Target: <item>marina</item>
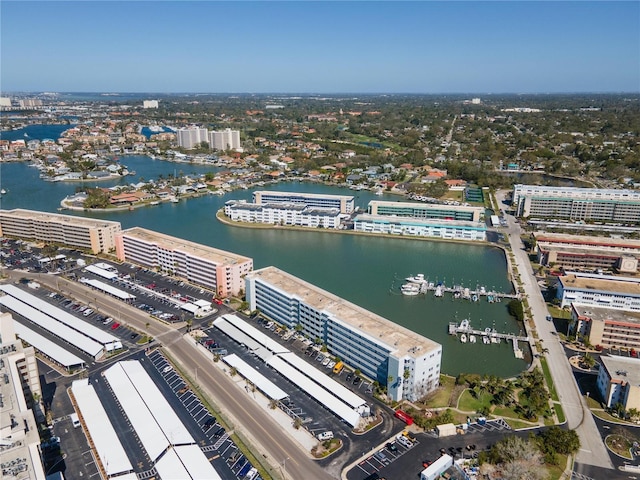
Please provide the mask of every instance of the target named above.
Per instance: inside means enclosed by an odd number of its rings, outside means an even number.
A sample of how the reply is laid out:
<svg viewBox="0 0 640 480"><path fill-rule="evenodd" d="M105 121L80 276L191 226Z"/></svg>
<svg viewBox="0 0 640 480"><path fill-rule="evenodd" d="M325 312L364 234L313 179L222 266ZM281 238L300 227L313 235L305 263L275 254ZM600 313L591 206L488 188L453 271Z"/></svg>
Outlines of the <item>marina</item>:
<svg viewBox="0 0 640 480"><path fill-rule="evenodd" d="M494 290L489 290L483 286L477 286L473 290L467 287L460 285L455 285L452 287L448 287L442 282L436 282L430 281L421 273L404 278L405 283L400 287L400 291L403 295L412 296L433 292L435 297L444 297L445 293L452 294L453 299L462 299L477 302L484 296L489 303L500 303L504 298L511 299L520 299L520 294L498 292Z"/></svg>
<svg viewBox="0 0 640 480"><path fill-rule="evenodd" d="M460 334L460 342L463 343L476 343L477 336L481 336L484 344L496 344L501 343L503 339L507 342L511 342L513 347L513 351L515 358L520 359L524 358L524 353L519 347L518 342L524 342L529 343L529 337L520 336L510 333L502 333L498 332L493 328L488 327L483 330L475 329L471 326L469 320L465 319L459 323L453 322L449 323L448 332L451 336Z"/></svg>

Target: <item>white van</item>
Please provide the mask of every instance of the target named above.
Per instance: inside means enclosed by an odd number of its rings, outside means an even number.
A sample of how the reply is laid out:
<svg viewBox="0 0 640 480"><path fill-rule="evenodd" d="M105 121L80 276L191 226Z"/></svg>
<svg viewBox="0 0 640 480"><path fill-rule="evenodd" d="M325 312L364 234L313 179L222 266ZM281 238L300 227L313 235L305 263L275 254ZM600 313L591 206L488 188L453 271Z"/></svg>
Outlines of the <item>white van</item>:
<svg viewBox="0 0 640 480"><path fill-rule="evenodd" d="M258 472L256 468L254 467L255 468L251 468L247 473L245 477L246 480L253 480L258 476Z"/></svg>
<svg viewBox="0 0 640 480"><path fill-rule="evenodd" d="M326 431L317 435L317 439L320 441L324 441L329 440L334 438L333 433L332 431Z"/></svg>
<svg viewBox="0 0 640 480"><path fill-rule="evenodd" d="M77 428L81 426L81 424L78 416L76 412L70 414L70 418L72 422L74 428Z"/></svg>

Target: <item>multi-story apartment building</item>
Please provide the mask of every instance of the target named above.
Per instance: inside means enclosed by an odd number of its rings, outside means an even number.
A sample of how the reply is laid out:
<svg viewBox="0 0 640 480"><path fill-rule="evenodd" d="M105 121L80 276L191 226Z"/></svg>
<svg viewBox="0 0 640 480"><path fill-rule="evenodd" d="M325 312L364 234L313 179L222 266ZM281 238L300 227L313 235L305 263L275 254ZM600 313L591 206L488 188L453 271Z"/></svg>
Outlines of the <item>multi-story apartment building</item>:
<svg viewBox="0 0 640 480"><path fill-rule="evenodd" d="M597 380L597 386L603 399L607 407L612 408L618 403L622 405L625 410L629 410L633 408L640 410L640 359L617 356L609 356L603 355L600 357L601 363Z"/></svg>
<svg viewBox="0 0 640 480"><path fill-rule="evenodd" d="M300 226L314 228L321 228L338 229L341 223L341 215L338 209L310 207L304 205L283 203L259 205L242 201L231 200L225 203L224 212L231 220L250 223L261 223L277 225Z"/></svg>
<svg viewBox="0 0 640 480"><path fill-rule="evenodd" d="M42 395L35 353L32 347L24 348L21 341L15 335L13 317L8 313L0 313L0 374L4 380L0 382L0 451L3 478L25 478L42 480L46 478L39 452L40 439L36 419L40 422L44 422L41 404Z"/></svg>
<svg viewBox="0 0 640 480"><path fill-rule="evenodd" d="M192 283L207 287L216 291L218 296L225 297L231 295L237 295L244 288L243 277L253 269L253 260L250 258L149 230L137 227L122 231L116 236L116 254L119 259L135 263L183 278Z"/></svg>
<svg viewBox="0 0 640 480"><path fill-rule="evenodd" d="M252 310L258 309L263 315L289 328L296 328L309 337L323 342L331 353L353 368L358 369L366 376L386 386L389 396L396 401L403 399L416 400L438 388L442 350L441 345L285 272L272 266L252 272L246 276L246 296Z"/></svg>
<svg viewBox="0 0 640 480"><path fill-rule="evenodd" d="M444 239L475 241L486 241L486 224L479 222L415 218L409 217L397 217L382 215L359 214L354 219L354 230L359 232L428 237Z"/></svg>
<svg viewBox="0 0 640 480"><path fill-rule="evenodd" d="M640 191L628 190L580 188L574 187L556 187L518 184L514 186L513 198L512 203L516 210L516 215L523 217L580 220L589 220L614 223L640 223Z"/></svg>
<svg viewBox="0 0 640 480"><path fill-rule="evenodd" d="M159 101L157 100L144 100L143 103L143 108L146 109L158 109L159 107Z"/></svg>
<svg viewBox="0 0 640 480"><path fill-rule="evenodd" d="M253 194L253 203L261 205L275 203L284 203L297 204L311 207L326 208L337 208L341 214L349 214L353 212L355 207L355 201L353 196L315 194L307 193L272 191L255 191Z"/></svg>
<svg viewBox="0 0 640 480"><path fill-rule="evenodd" d="M210 131L208 134L209 147L215 150L235 150L241 148L240 133L238 130L232 130L229 128L219 131Z"/></svg>
<svg viewBox="0 0 640 480"><path fill-rule="evenodd" d="M582 335L589 340L589 344L607 347L623 348L640 350L640 312L630 312L575 303L571 303L571 320L569 326L569 333L575 335Z"/></svg>
<svg viewBox="0 0 640 480"><path fill-rule="evenodd" d="M560 301L561 309L573 303L589 306L604 307L625 311L640 311L640 279L633 277L627 277L570 272L572 273L558 278L557 289L557 297Z"/></svg>
<svg viewBox="0 0 640 480"><path fill-rule="evenodd" d="M432 219L455 220L475 222L480 222L484 217L484 207L461 206L440 204L433 204L410 202L401 202L379 201L374 200L369 202L367 212L372 215L379 215L399 217L406 217L424 219Z"/></svg>
<svg viewBox="0 0 640 480"><path fill-rule="evenodd" d="M537 257L538 261L541 265L560 267L573 270L590 269L600 269L615 270L626 273L635 273L638 269L638 259L640 259L640 241L588 236L570 235L541 232L535 233Z"/></svg>
<svg viewBox="0 0 640 480"><path fill-rule="evenodd" d="M201 127L194 126L188 127L181 128L176 131L176 135L178 146L187 149L192 149L194 148L203 142L209 142L208 133L208 129Z"/></svg>
<svg viewBox="0 0 640 480"><path fill-rule="evenodd" d="M0 210L0 236L7 236L16 238L33 240L53 244L58 244L87 250L95 254L112 252L115 248L115 235L122 230L119 222L95 219L21 209L13 210Z"/></svg>

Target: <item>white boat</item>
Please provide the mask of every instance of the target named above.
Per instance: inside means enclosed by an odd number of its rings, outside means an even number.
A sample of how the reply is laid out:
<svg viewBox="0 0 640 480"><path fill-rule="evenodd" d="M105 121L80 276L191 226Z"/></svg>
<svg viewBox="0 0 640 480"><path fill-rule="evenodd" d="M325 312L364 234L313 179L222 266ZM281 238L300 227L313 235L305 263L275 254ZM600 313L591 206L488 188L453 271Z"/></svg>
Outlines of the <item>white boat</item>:
<svg viewBox="0 0 640 480"><path fill-rule="evenodd" d="M404 279L406 280L406 281L411 283L420 284L427 283L425 279L423 274L419 273L421 274L417 274L414 276L410 276Z"/></svg>
<svg viewBox="0 0 640 480"><path fill-rule="evenodd" d="M415 284L408 283L401 286L401 292L403 295L412 296L418 295L420 293L420 289L419 285Z"/></svg>
<svg viewBox="0 0 640 480"><path fill-rule="evenodd" d="M460 340L462 343L466 343L467 341L467 335L463 333L460 337Z"/></svg>
<svg viewBox="0 0 640 480"><path fill-rule="evenodd" d="M158 201L153 201L149 203L151 204L149 205L155 206L160 204L160 202Z"/></svg>
<svg viewBox="0 0 640 480"><path fill-rule="evenodd" d="M485 344L489 344L490 342L490 341L489 337L485 336L483 336L483 343Z"/></svg>
<svg viewBox="0 0 640 480"><path fill-rule="evenodd" d="M172 197L171 200L172 203L179 203L179 199L175 197Z"/></svg>
<svg viewBox="0 0 640 480"><path fill-rule="evenodd" d="M8 193L7 192L4 188L0 190L0 194L4 195L4 194Z"/></svg>
<svg viewBox="0 0 640 480"><path fill-rule="evenodd" d="M438 285L436 288L434 295L437 297L442 297L443 295L443 291L442 286Z"/></svg>
<svg viewBox="0 0 640 480"><path fill-rule="evenodd" d="M477 340L475 335L470 335L469 338L469 342L472 343L476 343L476 339Z"/></svg>
<svg viewBox="0 0 640 480"><path fill-rule="evenodd" d="M479 301L478 300L478 295L474 294L472 297L472 301L475 302Z"/></svg>
<svg viewBox="0 0 640 480"><path fill-rule="evenodd" d="M500 337L492 336L491 339L491 343L493 343L497 344L501 343L501 339Z"/></svg>
<svg viewBox="0 0 640 480"><path fill-rule="evenodd" d="M465 319L461 321L459 328L462 329L468 329L470 326L469 320L467 319Z"/></svg>

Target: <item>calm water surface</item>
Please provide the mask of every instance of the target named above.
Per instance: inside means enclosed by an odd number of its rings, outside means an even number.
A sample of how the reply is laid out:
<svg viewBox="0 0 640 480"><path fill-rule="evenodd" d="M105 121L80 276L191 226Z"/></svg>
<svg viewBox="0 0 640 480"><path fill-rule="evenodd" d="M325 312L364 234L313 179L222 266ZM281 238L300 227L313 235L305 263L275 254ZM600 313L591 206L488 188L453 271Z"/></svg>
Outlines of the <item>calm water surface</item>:
<svg viewBox="0 0 640 480"><path fill-rule="evenodd" d="M448 297L436 298L432 295L405 298L397 293L402 279L410 274L423 273L431 280L474 287L478 285L504 292L511 291L504 256L498 248L474 245L405 239L369 237L321 232L303 232L274 229L248 229L223 225L215 219L215 213L230 199L251 199L251 191L239 190L221 197L213 195L129 211L89 215L121 222L123 228L140 226L252 257L256 268L273 265L441 343L443 347L443 372L454 375L461 372L489 373L504 376L515 375L527 367L527 362L515 359L510 344L483 345L480 338L475 345L462 343L447 334L448 322L470 318L473 326L517 333L520 329L507 312L505 303L493 304L481 301L473 303ZM55 212L61 199L75 191L79 183L53 183L40 180L38 170L21 163L0 165L0 185L9 192L0 198L0 209L22 208ZM160 175L202 173L216 170L208 166L172 163L141 156L121 157L121 163L136 171L136 176L85 184L107 186L137 182L139 178L152 179ZM298 182L262 187L266 189L356 195L356 205L363 207L372 199L399 199L392 195L376 196L370 192Z"/></svg>

